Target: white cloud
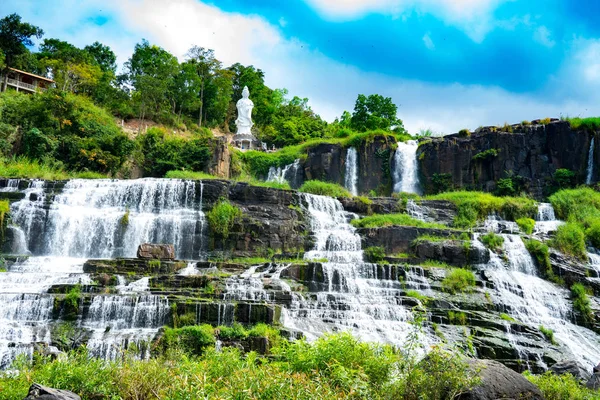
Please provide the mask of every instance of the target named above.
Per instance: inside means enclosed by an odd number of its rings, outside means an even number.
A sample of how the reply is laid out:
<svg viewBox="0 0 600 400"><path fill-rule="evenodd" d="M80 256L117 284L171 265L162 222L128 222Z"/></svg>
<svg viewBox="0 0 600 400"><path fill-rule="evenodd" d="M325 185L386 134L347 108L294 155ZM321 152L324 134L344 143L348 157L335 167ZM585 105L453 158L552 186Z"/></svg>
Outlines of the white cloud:
<svg viewBox="0 0 600 400"><path fill-rule="evenodd" d="M435 46L430 36L430 32L427 32L423 37L422 39L426 47L431 50L435 49Z"/></svg>
<svg viewBox="0 0 600 400"><path fill-rule="evenodd" d="M546 26L540 26L535 30L534 35L534 39L541 44L545 46L550 48L554 46L556 43L552 38L552 34Z"/></svg>

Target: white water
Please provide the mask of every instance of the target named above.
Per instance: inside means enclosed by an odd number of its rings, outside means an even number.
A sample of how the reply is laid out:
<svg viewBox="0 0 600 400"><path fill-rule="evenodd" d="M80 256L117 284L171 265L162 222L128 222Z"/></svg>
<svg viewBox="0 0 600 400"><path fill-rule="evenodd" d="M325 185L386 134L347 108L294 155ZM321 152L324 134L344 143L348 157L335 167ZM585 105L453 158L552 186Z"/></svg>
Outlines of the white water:
<svg viewBox="0 0 600 400"><path fill-rule="evenodd" d="M586 177L586 184L589 185L592 183L593 178L594 156L594 145L595 137L592 137L588 154L587 172Z"/></svg>
<svg viewBox="0 0 600 400"><path fill-rule="evenodd" d="M23 190L24 199L11 205L12 227L16 253L32 252L35 256L13 264L6 273L0 273L0 295L5 313L0 313L0 368L6 368L18 353L32 354L34 342L49 342L51 316L55 295L45 294L52 285L65 284L92 284L90 277L83 273L83 262L89 258L112 258L120 256L135 257L138 245L142 243L174 243L179 258L200 259L203 253L205 222L202 206L203 186L201 182L174 180L143 179L130 181L104 180L71 180L51 200L46 194L45 182L33 180L27 189ZM149 295L149 278L144 278L126 284L121 277L118 287L119 295L93 295L89 308L81 304L77 326L89 333L90 339L87 345L92 354L108 359L115 358L130 345L136 345L140 357L148 356L146 342L153 338L159 328L165 324L169 311L168 301L164 296ZM5 191L18 191L19 182L11 182ZM127 213L128 223L121 222Z"/></svg>
<svg viewBox="0 0 600 400"><path fill-rule="evenodd" d="M421 192L418 175L418 165L416 153L418 148L418 142L414 140L410 140L405 142L398 142L398 146L394 156L393 167L392 172L393 176L394 192L398 192L415 193L420 194Z"/></svg>
<svg viewBox="0 0 600 400"><path fill-rule="evenodd" d="M304 199L306 209L310 215L311 229L315 237L315 248L305 254L305 259L325 258L329 261L322 264L324 277L323 290L302 296L296 295L289 309L283 308L283 323L286 327L301 331L309 338L314 338L331 331L351 331L363 340L392 343L401 346L405 343L407 335L413 331L411 311L403 305L401 294L403 289L396 267L387 266L382 272L377 265L363 262L363 255L360 238L348 221L354 216L343 211L342 205L336 200L328 197L305 194ZM418 274L413 282L418 285ZM423 338L423 344L427 343L427 338Z"/></svg>
<svg viewBox="0 0 600 400"><path fill-rule="evenodd" d="M564 222L556 219L555 213L553 208L550 203L539 203L538 208L538 212L536 217L536 221L534 229L534 233L538 234L542 234L546 235L557 230L560 225L564 224Z"/></svg>
<svg viewBox="0 0 600 400"><path fill-rule="evenodd" d="M298 171L300 167L300 160L296 159L293 164L289 164L283 167L270 167L268 173L267 182L288 183L294 180Z"/></svg>
<svg viewBox="0 0 600 400"><path fill-rule="evenodd" d="M495 288L493 292L495 303L504 305L507 313L517 320L536 328L542 326L554 330L554 336L558 343L572 353L575 358L591 369L600 359L600 343L597 336L589 330L569 322L572 316L572 305L569 300L569 293L564 289L536 276L537 272L534 261L525 248L520 238L515 235L501 235L505 238L504 251L508 262L503 261L495 253L490 251L490 263L483 267L494 283ZM518 348L519 354L524 350Z"/></svg>
<svg viewBox="0 0 600 400"><path fill-rule="evenodd" d="M352 195L357 196L358 194L358 157L356 149L352 147L347 150L347 156L345 164L345 187Z"/></svg>

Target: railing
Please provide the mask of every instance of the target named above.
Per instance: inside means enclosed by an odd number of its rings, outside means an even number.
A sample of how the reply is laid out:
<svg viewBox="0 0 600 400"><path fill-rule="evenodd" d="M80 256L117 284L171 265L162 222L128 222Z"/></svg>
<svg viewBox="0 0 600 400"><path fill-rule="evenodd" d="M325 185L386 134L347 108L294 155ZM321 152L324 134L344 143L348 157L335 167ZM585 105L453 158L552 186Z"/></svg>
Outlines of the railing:
<svg viewBox="0 0 600 400"><path fill-rule="evenodd" d="M10 78L7 79L7 85L28 90L33 91L35 91L39 89L41 91L45 91L46 89L42 87L33 85ZM4 77L0 75L0 82L4 82Z"/></svg>

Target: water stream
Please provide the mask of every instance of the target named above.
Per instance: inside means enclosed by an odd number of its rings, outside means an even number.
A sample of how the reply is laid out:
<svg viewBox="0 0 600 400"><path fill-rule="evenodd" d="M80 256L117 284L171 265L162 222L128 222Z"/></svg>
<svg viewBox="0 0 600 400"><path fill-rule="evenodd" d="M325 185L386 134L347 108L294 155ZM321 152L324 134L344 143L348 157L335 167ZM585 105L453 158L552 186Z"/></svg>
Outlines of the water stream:
<svg viewBox="0 0 600 400"><path fill-rule="evenodd" d="M421 192L418 174L418 163L416 154L418 147L418 142L414 140L410 140L405 142L398 142L398 146L394 156L392 173L393 175L393 188L396 193L401 192L421 194Z"/></svg>
<svg viewBox="0 0 600 400"><path fill-rule="evenodd" d="M592 137L588 154L587 170L586 177L586 184L589 185L591 184L593 180L594 160L594 147L595 137Z"/></svg>
<svg viewBox="0 0 600 400"><path fill-rule="evenodd" d="M345 164L345 187L352 195L357 196L358 194L358 157L356 149L352 147L347 150L347 156Z"/></svg>

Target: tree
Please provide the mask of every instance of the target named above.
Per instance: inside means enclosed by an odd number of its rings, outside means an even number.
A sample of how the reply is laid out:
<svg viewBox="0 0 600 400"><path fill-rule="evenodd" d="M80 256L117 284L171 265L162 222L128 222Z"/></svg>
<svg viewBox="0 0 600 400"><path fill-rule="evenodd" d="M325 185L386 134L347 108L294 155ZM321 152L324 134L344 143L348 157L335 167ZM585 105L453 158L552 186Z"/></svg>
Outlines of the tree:
<svg viewBox="0 0 600 400"><path fill-rule="evenodd" d="M397 106L393 103L391 98L386 98L377 94L366 96L360 93L357 98L351 120L351 127L356 130L361 131L380 129L389 130L393 125L403 130L403 124L401 120L397 118Z"/></svg>
<svg viewBox="0 0 600 400"><path fill-rule="evenodd" d="M21 22L21 17L14 13L0 20L0 49L4 55L4 67L2 70L4 76L4 80L2 84L2 91L6 90L8 78L8 69L14 66L15 59L19 56L28 52L27 46L33 46L32 37L41 38L44 32L40 28L25 22Z"/></svg>
<svg viewBox="0 0 600 400"><path fill-rule="evenodd" d="M228 68L233 74L232 80L233 92L226 121L232 124L235 119L236 111L236 103L242 96L242 90L246 85L250 92L250 99L254 102L253 115L253 121L260 126L265 126L271 124L273 115L276 109L273 100L273 91L264 84L264 72L252 66L244 66L237 63Z"/></svg>
<svg viewBox="0 0 600 400"><path fill-rule="evenodd" d="M84 49L94 60L103 72L110 72L115 73L117 68L116 61L116 57L115 53L111 50L109 46L104 45L96 41L91 45L86 46Z"/></svg>
<svg viewBox="0 0 600 400"><path fill-rule="evenodd" d="M177 59L171 54L165 50L155 45L150 45L148 41L143 39L141 43L136 44L132 57L124 64L127 71L129 83L133 86L135 90L132 97L138 105L140 118L143 120L148 113L155 117L160 117L162 113L170 108L168 96L168 92L179 69L179 65Z"/></svg>
<svg viewBox="0 0 600 400"><path fill-rule="evenodd" d="M196 65L188 61L187 61L180 64L178 72L173 81L170 91L171 104L173 109L173 113L178 113L179 117L181 117L182 112L195 112L200 106L200 99L198 96L198 87L200 87L200 78L197 74Z"/></svg>
<svg viewBox="0 0 600 400"><path fill-rule="evenodd" d="M214 57L214 50L205 48L198 46L194 46L187 52L188 61L195 66L197 74L200 80L200 101L198 119L198 125L202 126L204 107L206 103L205 94L205 89L209 81L215 73L216 71L221 69L221 62Z"/></svg>

